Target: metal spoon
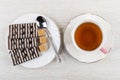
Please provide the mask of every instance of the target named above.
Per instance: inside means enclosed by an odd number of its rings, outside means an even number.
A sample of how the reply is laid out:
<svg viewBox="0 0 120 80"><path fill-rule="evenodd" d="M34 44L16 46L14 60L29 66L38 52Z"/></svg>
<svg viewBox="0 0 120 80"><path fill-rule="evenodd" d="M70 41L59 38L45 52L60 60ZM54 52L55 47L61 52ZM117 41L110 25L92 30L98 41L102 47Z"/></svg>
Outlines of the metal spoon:
<svg viewBox="0 0 120 80"><path fill-rule="evenodd" d="M45 18L41 16L38 16L36 20L37 21L37 25L39 26L36 26L40 29L41 28L45 28L46 30L46 32L50 42L51 43L54 50L56 54L56 57L59 63L61 62L61 57L60 59L59 51L57 51L56 46L54 42L50 32L49 31L47 27L47 22Z"/></svg>

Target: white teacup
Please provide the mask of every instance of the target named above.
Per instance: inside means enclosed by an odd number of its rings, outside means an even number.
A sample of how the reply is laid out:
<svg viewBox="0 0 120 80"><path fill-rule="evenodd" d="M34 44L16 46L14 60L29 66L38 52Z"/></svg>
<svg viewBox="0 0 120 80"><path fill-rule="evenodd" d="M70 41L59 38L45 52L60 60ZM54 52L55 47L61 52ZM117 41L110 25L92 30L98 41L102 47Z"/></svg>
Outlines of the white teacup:
<svg viewBox="0 0 120 80"><path fill-rule="evenodd" d="M85 15L81 15L72 20L68 26L65 32L64 39L65 45L68 52L74 57L80 61L87 62L91 62L99 60L105 57L107 53L108 54L110 52L112 45L113 37L111 27L104 19L96 15L90 14L83 14ZM82 49L76 44L74 36L75 34L76 29L77 29L80 24L87 23L85 22L90 22L95 24L98 25L98 26L100 29L102 33L102 41L98 48L95 49L91 51L84 50Z"/></svg>

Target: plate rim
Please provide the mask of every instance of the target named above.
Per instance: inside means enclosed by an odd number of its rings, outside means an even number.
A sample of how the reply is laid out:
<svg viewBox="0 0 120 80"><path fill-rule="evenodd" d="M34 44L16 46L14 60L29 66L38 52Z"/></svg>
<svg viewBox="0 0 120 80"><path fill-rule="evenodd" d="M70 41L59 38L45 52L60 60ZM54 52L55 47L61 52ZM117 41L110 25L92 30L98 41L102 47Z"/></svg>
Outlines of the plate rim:
<svg viewBox="0 0 120 80"><path fill-rule="evenodd" d="M65 47L68 53L69 53L72 57L75 58L76 60L81 61L81 62L90 63L90 62L95 62L104 58L105 56L107 56L107 55L103 54L103 56L99 59L98 60L93 60L93 61L84 61L84 60L80 60L80 59L76 58L75 54L73 55L73 53L71 51L69 51L70 50L70 47L68 47L68 45L66 42L68 40L66 38L66 34L69 33L69 35L72 33L72 30L74 27L72 29L70 29L72 24L73 25L72 21L75 21L76 18L80 17L80 16L83 16L83 15L93 15L94 16L94 15L102 19L102 20L104 20L106 24L107 23L110 26L110 29L111 29L111 25L105 19L97 15L94 14L89 14L87 13L87 14L82 14L72 19L67 26L64 32L64 44L65 44ZM111 39L112 43L111 43L111 47L113 47L113 35L112 35L112 40ZM111 32L113 34L113 32ZM70 36L71 37L71 36ZM71 40L72 41L72 40ZM70 46L70 45L69 46ZM73 45L74 46L74 45Z"/></svg>
<svg viewBox="0 0 120 80"><path fill-rule="evenodd" d="M59 46L57 43L58 47L58 51L59 51L61 44L61 42L60 31L58 27L52 19L47 16L43 15L44 14L34 13L27 13L29 14L25 14L18 17L9 24L16 24L16 21L21 18L27 16L31 15L35 15L44 16L47 20L48 18L50 22L53 23L56 28L56 29L58 33L59 41ZM19 65L25 68L29 68L32 69L39 68L43 67L49 64L54 60L55 56L55 55L54 53L54 57L49 61L45 64L41 66L33 67L28 66L30 67L26 66L24 66L24 63L23 63ZM7 37L9 34L9 29L7 32ZM26 61L28 62L32 61L31 59L30 61ZM8 41L9 40L5 41L8 42ZM18 24L19 24L19 23L18 22ZM7 46L8 46L8 45L7 44ZM8 49L8 51L9 51L9 50ZM35 59L36 59L36 58L35 57ZM25 63L26 63L26 62L25 61Z"/></svg>

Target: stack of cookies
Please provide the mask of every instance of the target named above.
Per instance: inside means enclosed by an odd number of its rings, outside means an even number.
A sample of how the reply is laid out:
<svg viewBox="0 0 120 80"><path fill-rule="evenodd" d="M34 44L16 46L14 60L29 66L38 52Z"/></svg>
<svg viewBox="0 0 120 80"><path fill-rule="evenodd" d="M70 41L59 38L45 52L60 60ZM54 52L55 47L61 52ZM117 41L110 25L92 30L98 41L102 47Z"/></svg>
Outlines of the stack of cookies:
<svg viewBox="0 0 120 80"><path fill-rule="evenodd" d="M42 29L38 29L36 23L25 23L21 24L15 24L9 25L9 29L8 44L8 49L10 50L9 54L10 53L12 59L13 65L17 65L22 63L36 58L40 56L40 53L46 51L48 48L48 42L45 29L41 28Z"/></svg>

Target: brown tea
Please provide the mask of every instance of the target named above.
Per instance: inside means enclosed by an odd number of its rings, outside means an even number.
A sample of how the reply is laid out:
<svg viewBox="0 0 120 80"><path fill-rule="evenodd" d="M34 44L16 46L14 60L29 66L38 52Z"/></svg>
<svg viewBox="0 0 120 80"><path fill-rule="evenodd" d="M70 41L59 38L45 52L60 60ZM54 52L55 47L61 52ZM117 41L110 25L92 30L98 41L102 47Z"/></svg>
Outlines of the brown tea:
<svg viewBox="0 0 120 80"><path fill-rule="evenodd" d="M82 49L85 50L90 51L94 50L99 47L102 41L103 35L102 37L102 32L98 25L95 24L90 22L86 22L82 24L78 26L78 27L75 32L75 36L74 34L76 44Z"/></svg>

